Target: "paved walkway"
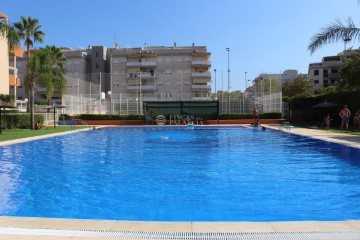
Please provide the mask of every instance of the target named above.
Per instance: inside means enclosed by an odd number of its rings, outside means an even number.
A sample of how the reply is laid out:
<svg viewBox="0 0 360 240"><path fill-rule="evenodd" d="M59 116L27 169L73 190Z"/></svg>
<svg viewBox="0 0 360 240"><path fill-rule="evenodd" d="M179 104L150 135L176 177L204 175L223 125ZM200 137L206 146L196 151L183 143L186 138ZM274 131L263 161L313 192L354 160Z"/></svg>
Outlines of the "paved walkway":
<svg viewBox="0 0 360 240"><path fill-rule="evenodd" d="M356 148L360 148L360 136L352 135L351 135L347 133L335 133L333 132L320 129L298 128L300 127L291 127L290 130L286 128L282 128L281 131L287 132L295 134L314 138L322 140L341 144L349 146ZM268 125L269 128L277 130L279 129L279 126L272 125Z"/></svg>
<svg viewBox="0 0 360 240"><path fill-rule="evenodd" d="M313 221L291 222L146 222L91 220L63 219L27 218L0 216L0 239L9 240L36 240L34 239L47 240L54 239L59 240L112 239L265 239L312 239L316 240L327 239L360 239L360 221ZM348 134L334 133L322 130L300 128L281 129L282 131L346 145L360 149L360 136L352 136ZM279 130L279 126L269 125L267 127L275 130Z"/></svg>

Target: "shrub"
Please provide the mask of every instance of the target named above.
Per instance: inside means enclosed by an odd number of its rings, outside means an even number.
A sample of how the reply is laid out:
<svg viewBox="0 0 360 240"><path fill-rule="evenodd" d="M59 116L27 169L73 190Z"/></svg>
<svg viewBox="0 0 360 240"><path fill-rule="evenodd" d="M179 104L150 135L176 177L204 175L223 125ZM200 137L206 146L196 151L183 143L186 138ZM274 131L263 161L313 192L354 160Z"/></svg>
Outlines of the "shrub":
<svg viewBox="0 0 360 240"><path fill-rule="evenodd" d="M26 128L30 128L30 114L5 114L7 115L2 115L2 126L0 126L4 129ZM38 122L42 124L44 123L44 119L43 115L41 115L35 114L35 123Z"/></svg>

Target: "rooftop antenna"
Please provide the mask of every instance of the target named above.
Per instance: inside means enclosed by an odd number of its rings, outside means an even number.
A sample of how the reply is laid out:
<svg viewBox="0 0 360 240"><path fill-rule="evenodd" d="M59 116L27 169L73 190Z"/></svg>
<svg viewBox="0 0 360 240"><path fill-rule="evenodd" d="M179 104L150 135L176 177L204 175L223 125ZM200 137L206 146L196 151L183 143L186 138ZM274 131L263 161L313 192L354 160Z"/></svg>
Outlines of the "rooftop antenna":
<svg viewBox="0 0 360 240"><path fill-rule="evenodd" d="M114 45L115 49L120 49L120 45L117 43L116 38L116 32L114 32Z"/></svg>

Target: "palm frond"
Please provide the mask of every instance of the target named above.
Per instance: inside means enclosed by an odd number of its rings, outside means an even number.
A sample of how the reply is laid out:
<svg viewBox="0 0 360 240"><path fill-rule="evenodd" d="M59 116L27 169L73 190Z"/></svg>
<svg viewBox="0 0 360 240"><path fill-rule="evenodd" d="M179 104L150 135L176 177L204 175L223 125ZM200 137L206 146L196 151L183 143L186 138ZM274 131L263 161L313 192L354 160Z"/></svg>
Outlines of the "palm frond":
<svg viewBox="0 0 360 240"><path fill-rule="evenodd" d="M311 54L324 45L329 44L331 44L339 41L343 41L346 39L354 39L359 38L360 34L360 29L356 27L351 18L348 18L346 24L344 24L339 20L337 20L331 24L323 28L320 32L320 33L315 34L311 39L309 46L308 44L308 49L311 53Z"/></svg>

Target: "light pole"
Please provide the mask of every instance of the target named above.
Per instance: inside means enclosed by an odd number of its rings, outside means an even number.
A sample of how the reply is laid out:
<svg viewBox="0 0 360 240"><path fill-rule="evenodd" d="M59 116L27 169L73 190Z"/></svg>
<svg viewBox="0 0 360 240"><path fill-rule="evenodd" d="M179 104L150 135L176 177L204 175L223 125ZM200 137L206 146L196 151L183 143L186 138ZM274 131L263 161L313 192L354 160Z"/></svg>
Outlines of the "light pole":
<svg viewBox="0 0 360 240"><path fill-rule="evenodd" d="M246 76L247 72L245 70L245 89L243 93L243 113L245 113L245 95L247 87L247 83Z"/></svg>
<svg viewBox="0 0 360 240"><path fill-rule="evenodd" d="M247 77L247 72L245 70L245 89L244 93L246 91L247 87L247 82L246 75Z"/></svg>
<svg viewBox="0 0 360 240"><path fill-rule="evenodd" d="M230 48L226 48L226 50L228 53L228 71L227 69L228 75L228 112L229 116L228 116L230 119L230 87L231 89L230 84L230 73L229 62L229 58Z"/></svg>
<svg viewBox="0 0 360 240"><path fill-rule="evenodd" d="M140 94L139 99L140 103L139 101L140 106L139 104L140 111L140 114L142 114L142 71L140 71Z"/></svg>
<svg viewBox="0 0 360 240"><path fill-rule="evenodd" d="M110 115L112 115L112 93L113 92L109 91L107 93L109 97L110 101Z"/></svg>
<svg viewBox="0 0 360 240"><path fill-rule="evenodd" d="M215 79L215 100L217 100L217 93L216 80L216 69L214 69Z"/></svg>
<svg viewBox="0 0 360 240"><path fill-rule="evenodd" d="M183 72L182 69L180 73L181 81L181 86L180 93L181 91L180 99L182 103L183 100L183 81L182 74L183 76Z"/></svg>

